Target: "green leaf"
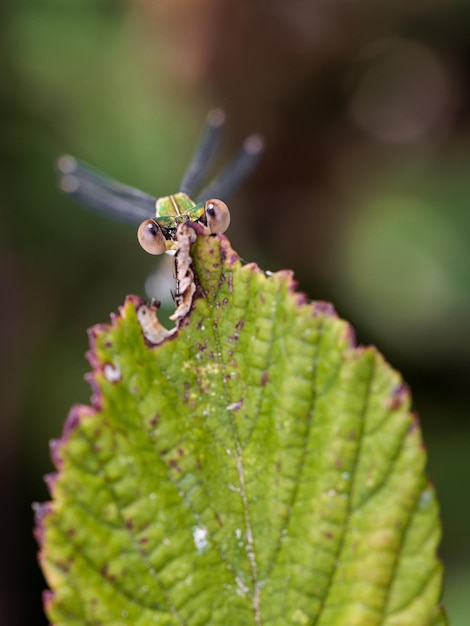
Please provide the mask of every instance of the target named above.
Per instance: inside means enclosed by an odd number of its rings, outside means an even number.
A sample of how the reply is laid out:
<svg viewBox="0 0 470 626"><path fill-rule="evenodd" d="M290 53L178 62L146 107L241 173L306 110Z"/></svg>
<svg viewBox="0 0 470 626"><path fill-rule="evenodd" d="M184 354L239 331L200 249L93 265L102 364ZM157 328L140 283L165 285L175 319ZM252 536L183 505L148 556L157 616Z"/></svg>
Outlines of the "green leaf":
<svg viewBox="0 0 470 626"><path fill-rule="evenodd" d="M46 610L53 624L277 625L420 626L446 623L439 602L442 572L435 554L440 534L436 497L424 474L425 454L416 417L410 411L409 392L400 377L374 348L356 347L350 326L336 316L330 304L305 301L287 270L268 276L254 264L242 265L224 236L207 237L196 227L198 238L191 250L196 290L192 310L176 316L179 330L170 335L157 326L159 346L150 344L147 332L153 309L135 297L129 297L110 325L91 329L92 407L73 407L61 438L52 445L57 472L48 480L53 501L38 508L37 535L41 543L40 561L52 592L46 594Z"/></svg>

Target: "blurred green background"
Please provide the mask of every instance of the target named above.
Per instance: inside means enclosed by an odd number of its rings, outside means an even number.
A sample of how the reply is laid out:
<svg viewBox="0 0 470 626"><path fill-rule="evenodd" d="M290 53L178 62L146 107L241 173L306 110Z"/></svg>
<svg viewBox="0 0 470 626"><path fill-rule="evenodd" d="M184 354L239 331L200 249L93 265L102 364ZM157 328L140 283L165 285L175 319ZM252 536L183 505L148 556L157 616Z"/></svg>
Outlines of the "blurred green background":
<svg viewBox="0 0 470 626"><path fill-rule="evenodd" d="M470 4L458 0L383 1L243 0L4 0L0 8L2 74L0 78L0 247L2 407L0 437L2 481L0 624L45 624L40 595L45 585L36 563L36 546L33 540L31 502L49 498L41 477L52 470L47 442L58 435L71 404L89 402L89 388L83 379L88 326L107 320L130 292L167 297L170 288L146 280L160 262L140 251L134 229L83 211L57 192L53 163L59 153L70 152L117 178L158 196L175 192L209 108L218 105L227 111L226 156L252 131L262 132L268 146L255 176L231 202L232 220L229 236L242 257L269 269L293 268L301 288L313 299L328 299L355 327L359 343L375 343L411 386L429 454L429 474L440 495L444 533L441 552L447 572L444 600L453 626L466 626L470 620L470 512L469 489L470 452L469 391L470 353Z"/></svg>

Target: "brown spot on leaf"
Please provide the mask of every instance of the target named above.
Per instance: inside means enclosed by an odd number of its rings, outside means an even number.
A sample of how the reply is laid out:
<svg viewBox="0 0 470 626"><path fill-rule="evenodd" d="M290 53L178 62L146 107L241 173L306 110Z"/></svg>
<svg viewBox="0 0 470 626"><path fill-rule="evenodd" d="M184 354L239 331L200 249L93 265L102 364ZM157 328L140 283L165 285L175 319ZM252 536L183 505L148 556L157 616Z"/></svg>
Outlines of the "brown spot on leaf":
<svg viewBox="0 0 470 626"><path fill-rule="evenodd" d="M269 378L269 374L268 370L264 370L261 377L261 384L262 386L266 386L268 382Z"/></svg>
<svg viewBox="0 0 470 626"><path fill-rule="evenodd" d="M214 516L218 524L221 528L224 526L223 522L220 516L217 511L214 511Z"/></svg>
<svg viewBox="0 0 470 626"><path fill-rule="evenodd" d="M169 462L169 466L174 469L179 473L182 473L182 471L178 463L177 459L170 459Z"/></svg>
<svg viewBox="0 0 470 626"><path fill-rule="evenodd" d="M154 427L156 426L160 418L160 414L158 413L156 413L149 421L149 426Z"/></svg>

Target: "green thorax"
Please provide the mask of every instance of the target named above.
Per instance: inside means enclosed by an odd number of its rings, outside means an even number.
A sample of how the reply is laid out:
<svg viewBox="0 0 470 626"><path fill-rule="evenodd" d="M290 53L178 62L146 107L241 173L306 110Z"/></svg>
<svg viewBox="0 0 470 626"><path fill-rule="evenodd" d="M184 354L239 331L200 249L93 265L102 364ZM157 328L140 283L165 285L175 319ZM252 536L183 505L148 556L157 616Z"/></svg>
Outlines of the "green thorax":
<svg viewBox="0 0 470 626"><path fill-rule="evenodd" d="M197 204L189 198L187 194L181 192L165 197L158 198L156 204L156 213L155 218L159 225L165 228L176 228L178 224L187 220L196 221L201 219L204 214L204 203Z"/></svg>

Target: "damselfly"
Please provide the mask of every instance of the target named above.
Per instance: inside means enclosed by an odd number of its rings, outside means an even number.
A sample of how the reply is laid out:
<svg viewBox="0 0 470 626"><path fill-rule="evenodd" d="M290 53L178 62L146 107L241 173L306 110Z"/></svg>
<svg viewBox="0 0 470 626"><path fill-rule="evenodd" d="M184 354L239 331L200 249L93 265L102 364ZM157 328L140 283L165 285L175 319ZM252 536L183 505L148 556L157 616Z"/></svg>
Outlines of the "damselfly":
<svg viewBox="0 0 470 626"><path fill-rule="evenodd" d="M188 220L201 223L213 234L226 232L230 222L230 212L222 197L227 199L252 171L262 151L262 139L257 135L251 135L244 142L242 149L222 172L200 192L195 201L190 198L201 186L216 156L221 140L225 117L221 110L215 109L209 113L204 131L180 185L179 192L165 197L158 198L102 175L68 155L62 156L57 164L60 175L60 188L82 205L120 220L140 224L137 234L140 244L146 252L156 255L164 253L174 254L177 250L176 231L179 224Z"/></svg>

